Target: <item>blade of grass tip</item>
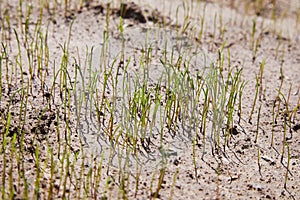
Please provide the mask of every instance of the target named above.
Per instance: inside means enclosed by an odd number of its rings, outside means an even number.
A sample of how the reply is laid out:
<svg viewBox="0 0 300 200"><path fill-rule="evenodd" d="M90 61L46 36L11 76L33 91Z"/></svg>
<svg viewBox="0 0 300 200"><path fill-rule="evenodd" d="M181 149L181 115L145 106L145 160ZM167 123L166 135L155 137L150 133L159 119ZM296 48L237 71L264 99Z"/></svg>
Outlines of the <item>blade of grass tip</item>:
<svg viewBox="0 0 300 200"><path fill-rule="evenodd" d="M220 33L219 37L222 41L226 30L225 25L223 27L223 22L222 11L219 15L219 35Z"/></svg>
<svg viewBox="0 0 300 200"><path fill-rule="evenodd" d="M254 143L257 143L258 135L259 131L260 117L261 109L262 105L261 103L258 111L257 122L256 134L255 138Z"/></svg>
<svg viewBox="0 0 300 200"><path fill-rule="evenodd" d="M231 71L231 59L230 48L228 48L227 51L228 65L227 69L228 67L228 71Z"/></svg>
<svg viewBox="0 0 300 200"><path fill-rule="evenodd" d="M263 83L262 78L263 80L263 75L265 64L265 60L263 60L260 65L259 78L259 101L263 100L262 99L263 93Z"/></svg>
<svg viewBox="0 0 300 200"><path fill-rule="evenodd" d="M289 111L289 105L290 97L292 90L292 84L290 84L290 88L289 88L287 100L286 105L286 113L288 116L289 128L291 135L289 139L292 139L292 121L291 119L292 115L292 111Z"/></svg>
<svg viewBox="0 0 300 200"><path fill-rule="evenodd" d="M216 199L220 199L219 195L220 197L220 182L221 168L221 164L222 163L218 162L217 171L217 178L216 182L217 186L216 191Z"/></svg>
<svg viewBox="0 0 300 200"><path fill-rule="evenodd" d="M295 123L296 116L297 112L300 108L300 94L299 96L300 92L299 94L300 88L300 87L299 87L296 94L298 94L299 95L297 103L295 107L292 112L291 116L290 117L290 121L293 123Z"/></svg>
<svg viewBox="0 0 300 200"><path fill-rule="evenodd" d="M93 171L94 165L93 167L94 162L93 161L94 158L93 153L90 158L90 161L89 162L91 163L87 169L87 171L85 177L85 186L84 186L86 189L86 194L88 198L91 194L93 189L92 187L93 187L92 183L91 179L92 180Z"/></svg>
<svg viewBox="0 0 300 200"><path fill-rule="evenodd" d="M113 177L111 176L107 176L105 185L103 194L102 199L109 199L108 193L109 191L109 187L113 181Z"/></svg>
<svg viewBox="0 0 300 200"><path fill-rule="evenodd" d="M122 1L121 5L120 12L119 24L118 28L121 34L122 40L121 44L122 44L121 52L121 56L120 63L122 65L124 65L125 49L125 44L124 31L124 27L123 18L125 11L126 13L125 6L125 5Z"/></svg>
<svg viewBox="0 0 300 200"><path fill-rule="evenodd" d="M261 154L260 156L261 152L260 147L258 147L258 152L257 159L259 171L260 176L262 177L261 170L261 164L260 162L261 158Z"/></svg>
<svg viewBox="0 0 300 200"><path fill-rule="evenodd" d="M158 198L159 197L159 193L162 187L164 180L165 173L166 171L166 167L164 166L160 169L160 173L159 175L157 187L155 193L153 195L154 198Z"/></svg>
<svg viewBox="0 0 300 200"><path fill-rule="evenodd" d="M2 78L2 62L3 58L1 54L0 57L0 102L2 102L2 89L3 85Z"/></svg>
<svg viewBox="0 0 300 200"><path fill-rule="evenodd" d="M252 124L252 121L251 123L252 119L252 116L255 108L258 95L258 89L259 85L258 80L259 82L258 77L256 74L256 83L255 90L256 88L255 93L255 94L253 102L252 108L250 112L248 123Z"/></svg>
<svg viewBox="0 0 300 200"><path fill-rule="evenodd" d="M196 139L197 138L193 139L192 149L193 147L192 151L193 149L193 162L195 174L195 177L198 183L198 174L197 170L196 155L196 147L197 143Z"/></svg>
<svg viewBox="0 0 300 200"><path fill-rule="evenodd" d="M34 194L35 198L38 199L40 198L40 179L41 179L40 175L41 171L40 173L40 168L39 151L39 144L36 144L35 151L35 159L36 175L35 183Z"/></svg>
<svg viewBox="0 0 300 200"><path fill-rule="evenodd" d="M284 165L283 163L283 159L285 151L285 147L287 143L287 139L288 139L286 135L287 133L287 120L289 117L289 112L287 100L284 95L280 92L281 97L283 98L284 104L286 107L286 109L284 113L283 112L284 123L283 125L284 131L282 143L283 143L282 147L283 146L282 150L281 161L282 165Z"/></svg>
<svg viewBox="0 0 300 200"><path fill-rule="evenodd" d="M157 115L158 108L161 106L161 102L162 96L160 93L161 84L162 76L161 76L157 84L155 89L154 102L154 107L152 115L152 120L150 124L150 138L152 138L153 134L152 135L153 131L153 127L155 127L155 126Z"/></svg>
<svg viewBox="0 0 300 200"><path fill-rule="evenodd" d="M175 185L177 178L177 177L179 173L179 169L177 168L174 174L172 183L171 187L170 198L168 199L172 200L173 198L174 191Z"/></svg>
<svg viewBox="0 0 300 200"><path fill-rule="evenodd" d="M295 200L295 198L293 194L288 190L287 185L287 181L289 180L288 177L289 173L290 173L292 177L292 175L289 169L290 163L290 157L291 157L289 144L287 142L286 146L287 146L288 155L287 164L286 171L285 175L284 188L289 194L293 200Z"/></svg>
<svg viewBox="0 0 300 200"><path fill-rule="evenodd" d="M23 181L24 186L24 190L23 195L24 199L29 199L28 193L29 187L29 182L28 184L27 178L25 172L25 161L24 161L25 159L20 159L22 160L21 167L21 173ZM21 157L23 158L24 156L25 148L24 143L25 145L24 137L25 139L25 131L22 131L21 134L20 149Z"/></svg>
<svg viewBox="0 0 300 200"><path fill-rule="evenodd" d="M28 42L29 29L29 25L31 18L30 20L30 16L32 12L32 5L29 5L29 8L27 9L27 13L25 21L24 31L25 39L24 45L27 46ZM23 33L23 30L22 31Z"/></svg>
<svg viewBox="0 0 300 200"><path fill-rule="evenodd" d="M251 40L251 49L254 50L255 39L256 25L256 20L254 20L252 21L252 25Z"/></svg>
<svg viewBox="0 0 300 200"><path fill-rule="evenodd" d="M242 98L243 92L245 87L248 82L248 80L246 83L244 80L240 86L239 91L239 97L238 112L239 119L238 123L240 124L240 120L242 119Z"/></svg>
<svg viewBox="0 0 300 200"><path fill-rule="evenodd" d="M76 180L76 188L78 188L77 192L76 193L76 198L78 199L82 198L81 194L85 192L82 192L83 187L84 189L83 182L84 182L83 178L85 166L85 161L86 155L87 154L83 153L81 155L81 162L79 167L79 171L77 171L78 175L77 179Z"/></svg>
<svg viewBox="0 0 300 200"><path fill-rule="evenodd" d="M21 118L26 119L27 113L27 107L29 106L25 106L28 104L28 98L29 94L28 96L29 88L29 83L27 83L26 92L23 88L21 96L21 102L24 102L24 105L23 103L20 105L19 114L20 112L19 117L19 121L18 125L20 135L23 129L25 125L25 120L21 120L23 119ZM23 106L25 107L23 112Z"/></svg>
<svg viewBox="0 0 300 200"><path fill-rule="evenodd" d="M13 170L14 166L14 159L16 156L16 151L15 144L17 136L17 133L15 133L14 132L13 137L11 141L11 155L10 162L9 179L9 189L10 199L13 199L15 195L14 181L13 179L14 177L13 178L14 173L13 175L14 168Z"/></svg>
<svg viewBox="0 0 300 200"><path fill-rule="evenodd" d="M129 161L130 163L129 156L130 151L131 153L130 149L128 149L126 155L127 153L123 167L124 173L123 171L122 178L122 198L124 199L128 199L129 184L128 184L130 181L130 173L128 172L129 170Z"/></svg>
<svg viewBox="0 0 300 200"><path fill-rule="evenodd" d="M205 99L203 109L203 111L201 125L201 132L203 136L203 143L202 141L203 148L202 146L203 150L203 151L201 159L203 160L204 158L204 156L206 152L206 142L207 138L206 133L207 114L208 114L210 101L210 97L205 94ZM208 89L206 89L206 94L208 91Z"/></svg>
<svg viewBox="0 0 300 200"><path fill-rule="evenodd" d="M139 188L140 177L142 169L142 165L140 165L138 160L138 156L137 154L135 161L136 159L136 177L135 184L136 182L135 187L135 191L134 196L136 199L137 195Z"/></svg>
<svg viewBox="0 0 300 200"><path fill-rule="evenodd" d="M2 56L5 60L5 74L6 84L9 90L10 90L10 86L9 75L9 66L8 57L9 59L7 52L7 45L4 45L4 43L2 43Z"/></svg>
<svg viewBox="0 0 300 200"><path fill-rule="evenodd" d="M104 166L103 167L104 152L102 152L100 162L97 167L96 170L96 175L94 179L95 179L95 189L94 198L97 199L98 195L101 192L99 191L100 187L101 177L102 177L101 175L102 169Z"/></svg>
<svg viewBox="0 0 300 200"><path fill-rule="evenodd" d="M286 169L285 178L284 185L284 187L287 191L287 184L289 171L290 161L290 148L288 143L286 143L286 145L288 153L287 165Z"/></svg>
<svg viewBox="0 0 300 200"><path fill-rule="evenodd" d="M153 170L152 177L150 183L149 191L151 195L152 197L154 193L153 190L153 186L155 178L155 177L157 170L158 166L155 166L155 169Z"/></svg>
<svg viewBox="0 0 300 200"><path fill-rule="evenodd" d="M22 145L17 145L17 149L18 151L15 156L16 157L17 171L18 175L16 176L18 176L17 181L17 188L21 188L22 171L21 164L22 161L20 160L23 160L22 157L23 159L22 155L23 157L20 147ZM19 144L21 140L20 139L21 134L22 136L22 132L20 132L18 138L17 136L18 144Z"/></svg>
<svg viewBox="0 0 300 200"><path fill-rule="evenodd" d="M276 125L277 123L277 117L279 116L280 112L281 101L280 96L283 93L281 92L284 80L284 77L283 70L284 69L280 68L280 78L281 82L279 88L278 90L277 88L277 95L275 101L278 101L277 109L274 122L275 122Z"/></svg>
<svg viewBox="0 0 300 200"><path fill-rule="evenodd" d="M213 32L210 43L209 50L209 51L213 51L214 50L214 46L216 35L216 30L217 18L217 14L216 12L214 16L213 27Z"/></svg>
<svg viewBox="0 0 300 200"><path fill-rule="evenodd" d="M52 148L50 147L48 150L48 154L50 154L50 178L49 183L48 194L48 198L46 199L50 200L53 199L53 194L54 196L53 192L54 186L54 174L55 168L54 157L53 153L54 153Z"/></svg>
<svg viewBox="0 0 300 200"><path fill-rule="evenodd" d="M17 9L19 16L18 14L17 22L19 23L21 31L22 31L22 35L23 33L23 31L22 26L23 26L22 22L23 22L22 18L24 17L23 10L23 0L19 0L18 7L18 11Z"/></svg>
<svg viewBox="0 0 300 200"><path fill-rule="evenodd" d="M252 62L254 63L256 59L256 57L258 50L258 49L260 45L261 39L260 35L261 37L261 33L255 41L255 46L252 53Z"/></svg>
<svg viewBox="0 0 300 200"><path fill-rule="evenodd" d="M23 80L23 70L22 66L23 66L22 62L21 49L19 38L18 34L17 33L16 29L13 29L14 31L17 42L18 49L18 53L16 59L16 63L18 63L20 70L21 80ZM23 87L23 82L25 81L22 81L22 85Z"/></svg>
<svg viewBox="0 0 300 200"><path fill-rule="evenodd" d="M203 16L201 18L201 24L199 33L198 38L198 44L201 44L202 39L204 31L204 27L205 19L206 5L208 4L205 4L203 8ZM198 50L198 45L197 48Z"/></svg>
<svg viewBox="0 0 300 200"><path fill-rule="evenodd" d="M286 127L287 123L286 120L286 116L284 116L284 125L283 123L284 132L282 142L282 150L281 157L280 161L281 159L281 164L284 166L283 160L285 152L285 146L287 142L286 141Z"/></svg>
<svg viewBox="0 0 300 200"><path fill-rule="evenodd" d="M269 146L273 147L274 145L274 135L275 121L275 112L276 102L276 98L273 103L272 110L272 122L271 137L271 145Z"/></svg>
<svg viewBox="0 0 300 200"><path fill-rule="evenodd" d="M179 7L181 6L177 6L176 11L176 23L175 21L176 27L175 25L176 29L176 34L178 39L179 37L179 19L178 21L179 17L178 18L179 14L178 16L179 12Z"/></svg>
<svg viewBox="0 0 300 200"><path fill-rule="evenodd" d="M278 44L277 44L275 56L275 60L277 60L279 52L280 47L282 42L282 30L281 28L277 41L278 39Z"/></svg>
<svg viewBox="0 0 300 200"><path fill-rule="evenodd" d="M60 173L61 175L60 184L58 185L62 186L62 199L66 199L66 186L69 170L69 156L68 149L66 143L64 143L64 149L62 154L63 154L61 161L61 171Z"/></svg>

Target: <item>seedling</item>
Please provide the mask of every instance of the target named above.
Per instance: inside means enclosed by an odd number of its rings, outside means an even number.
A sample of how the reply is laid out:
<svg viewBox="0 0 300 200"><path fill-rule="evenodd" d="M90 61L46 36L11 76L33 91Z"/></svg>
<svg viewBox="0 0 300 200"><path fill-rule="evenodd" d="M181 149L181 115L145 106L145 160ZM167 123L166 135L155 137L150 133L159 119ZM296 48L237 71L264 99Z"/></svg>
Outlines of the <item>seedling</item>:
<svg viewBox="0 0 300 200"><path fill-rule="evenodd" d="M152 194L153 198L157 198L159 197L159 193L162 187L163 181L164 181L164 177L166 172L166 167L162 167L162 169L160 169L160 172L158 180L157 187L153 195Z"/></svg>
<svg viewBox="0 0 300 200"><path fill-rule="evenodd" d="M263 77L265 62L265 60L263 60L260 65L259 76L259 101L262 101L263 91Z"/></svg>
<svg viewBox="0 0 300 200"><path fill-rule="evenodd" d="M200 28L197 41L200 45L201 44L203 36L204 30L205 17L206 5L206 3L203 9L203 16L201 17L201 21Z"/></svg>
<svg viewBox="0 0 300 200"><path fill-rule="evenodd" d="M256 103L258 95L259 88L258 90L259 87L258 78L257 74L256 76L256 85L255 89L256 87L255 92L255 94L253 102L252 109L251 109L248 122L251 124L252 124L251 120L252 122L252 117Z"/></svg>
<svg viewBox="0 0 300 200"><path fill-rule="evenodd" d="M262 104L260 104L258 112L257 121L256 134L254 142L257 143L258 136L259 130L260 125L259 127L260 120L260 116Z"/></svg>
<svg viewBox="0 0 300 200"><path fill-rule="evenodd" d="M258 161L257 159L258 165L259 173L262 178L261 167L260 159L261 161L261 154L260 156L261 152L260 154L261 150L260 152L260 147L258 147L258 153L257 157Z"/></svg>
<svg viewBox="0 0 300 200"><path fill-rule="evenodd" d="M170 197L169 199L172 200L173 198L174 189L177 178L179 171L177 168L176 171L174 174L171 188Z"/></svg>
<svg viewBox="0 0 300 200"><path fill-rule="evenodd" d="M256 26L256 20L254 20L252 21L252 25L251 40L251 49L253 49L254 51L255 47L255 40Z"/></svg>

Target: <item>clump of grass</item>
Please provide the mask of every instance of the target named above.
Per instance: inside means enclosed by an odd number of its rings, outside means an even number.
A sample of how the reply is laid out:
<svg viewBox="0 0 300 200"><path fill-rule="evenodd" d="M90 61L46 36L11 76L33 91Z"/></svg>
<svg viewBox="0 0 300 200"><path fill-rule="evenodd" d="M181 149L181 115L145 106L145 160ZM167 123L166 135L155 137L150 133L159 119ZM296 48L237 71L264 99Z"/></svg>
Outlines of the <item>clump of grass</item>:
<svg viewBox="0 0 300 200"><path fill-rule="evenodd" d="M212 108L214 108L212 119L212 132L211 139L213 142L217 152L221 146L220 136L221 137L222 124L224 120L224 112L226 97L226 88L224 84L220 78L219 79L220 75L221 74L219 70L222 69L216 66L212 65L212 68L208 76L207 87L208 87L211 99L211 104Z"/></svg>
<svg viewBox="0 0 300 200"><path fill-rule="evenodd" d="M245 83L241 80L241 75L242 69L235 68L237 72L229 71L228 76L228 80L225 80L223 74L223 65L224 61L222 56L220 56L219 60L219 65L217 66L212 65L211 71L209 72L207 77L206 84L208 94L204 93L205 95L205 100L209 95L210 104L213 109L212 114L212 140L215 143L217 152L220 150L221 144L221 134L223 131L224 126L223 121L227 120L225 128L226 133L225 136L225 140L222 146L223 146L224 150L227 142L230 136L232 128L234 127L233 120L233 116L235 111L235 107L238 94L242 92L238 90L243 88ZM219 55L221 54L219 51Z"/></svg>

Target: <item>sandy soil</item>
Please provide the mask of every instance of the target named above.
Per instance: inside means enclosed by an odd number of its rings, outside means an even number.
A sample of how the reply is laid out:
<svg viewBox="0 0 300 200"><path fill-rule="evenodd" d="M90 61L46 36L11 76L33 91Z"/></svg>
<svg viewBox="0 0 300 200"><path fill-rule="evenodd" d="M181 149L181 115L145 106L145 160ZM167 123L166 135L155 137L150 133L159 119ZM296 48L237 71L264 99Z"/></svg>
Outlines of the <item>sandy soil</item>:
<svg viewBox="0 0 300 200"><path fill-rule="evenodd" d="M77 92L85 91L84 86L88 87L91 74L97 74L98 81L95 87L102 88L105 72L102 66L105 62L116 74L117 66L121 66L121 70L126 69L129 91L133 91L135 82L143 72L141 64L146 48L152 46L151 59L147 62L149 77L148 86L154 88L160 77L165 71L160 60L165 55L170 59L173 52L174 61L180 56L187 59L193 55L190 61L190 70L193 75L203 71L219 58L218 50L224 45L225 66L228 66L228 52L230 51L230 65L243 68L242 79L247 81L243 94L243 114L241 122L235 115L235 132L229 142L227 151L216 154L212 149L210 142L199 142L193 151L193 140L197 128L180 123L170 131L157 119L156 127L151 132L151 142L146 149L140 143L138 154L122 149L117 140L112 143L106 133L108 126L108 119L103 115L103 127L96 126L97 117L94 108L89 107L90 99L78 109L78 101L71 100L72 103L67 122L65 114L59 112L63 101L57 89L51 90L52 79L46 79L46 86L41 85L38 75L33 82L33 89L30 93L26 115L19 112L24 100L18 92L14 97L13 92L22 87L21 76L30 77L24 66L24 73L16 72L14 84L3 86L1 102L1 131L5 131L9 98L14 100L11 110L12 119L8 136L10 139L18 128L19 117L25 118L26 122L22 128L25 133L24 144L24 155L26 176L30 183L29 190L31 196L34 192L34 181L36 177L36 149L39 149L40 158L42 162L49 159L48 146L53 146L53 155L60 161L63 152L60 139L70 134L71 160L75 160L73 153L80 153L74 165L74 175L84 165L85 170L84 175L88 177L89 169L102 168L99 188L85 195L82 189L80 198L76 192L88 182L88 178L83 178L81 187L68 180L68 195L64 196L61 181L63 177L57 171L55 181L55 198L79 199L85 197L89 199L114 199L121 198L120 189L122 182L119 176L120 169L127 173L126 186L128 199L147 199L154 198L161 170L165 170L162 187L156 199L248 199L300 199L300 138L299 134L300 42L300 4L298 0L278 1L274 10L270 1L262 1L264 10L258 10L252 1L181 1L177 0L155 1L136 1L127 4L128 13L124 15L124 58L122 63L122 35L118 29L120 12L119 3L113 2L110 6L108 31L110 36L107 43L103 40L106 27L107 4L94 2L66 13L60 7L55 15L44 12L43 31L48 30L49 64L43 72L53 77L53 68L58 69L63 58L62 46L67 43L71 80L75 75L75 63L79 66L87 66L89 56L93 56L89 68L83 69L83 78L78 83ZM284 123L283 118L286 106L279 105L280 111L274 131L274 144L271 148L272 109L283 78L282 93L289 98L289 109L296 109L294 119L287 131L287 142L290 149L290 162L287 185L284 187L288 159L287 151L282 158ZM106 98L117 98L116 105L117 111L115 125L122 122L122 105L126 103L122 97L122 85L116 87L117 95L113 97L111 93L113 85L109 82ZM259 76L260 64L265 61L265 66L262 81L262 95L256 104L251 124L249 118L255 93L256 75ZM44 199L49 188L50 172L49 166L45 166L42 171L40 198ZM262 37L255 57L251 48L253 20L257 20L255 38ZM4 161L3 151L0 160L0 174L9 181L9 171L3 171L4 164L10 167L11 156ZM7 49L12 58L18 57L16 50L18 46L12 33ZM16 200L24 194L24 185L15 184ZM261 104L260 123L257 142L255 141L258 111ZM39 14L38 8L33 7L31 19L34 23ZM198 38L202 19L205 19L202 38ZM183 20L188 13L190 24L185 31L182 27L187 23ZM22 39L22 33L18 26L18 22L12 22L14 27ZM13 11L18 5L13 1L9 1L10 6ZM163 139L159 139L159 130L163 126ZM106 55L100 55L105 45L107 49ZM26 63L26 50L21 58ZM6 72L2 69L2 78L4 81ZM126 78L119 75L120 83ZM210 122L206 131L211 133ZM34 31L34 25L30 25L29 30ZM59 121L60 131L55 127ZM3 134L1 134L1 143L3 146ZM17 175L17 169L11 170ZM223 70L228 73L228 67ZM274 15L277 20L274 24ZM55 87L60 87L58 82ZM84 155L86 159L82 162Z"/></svg>

